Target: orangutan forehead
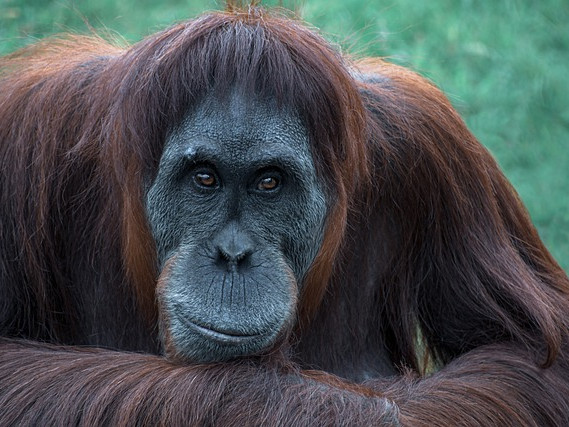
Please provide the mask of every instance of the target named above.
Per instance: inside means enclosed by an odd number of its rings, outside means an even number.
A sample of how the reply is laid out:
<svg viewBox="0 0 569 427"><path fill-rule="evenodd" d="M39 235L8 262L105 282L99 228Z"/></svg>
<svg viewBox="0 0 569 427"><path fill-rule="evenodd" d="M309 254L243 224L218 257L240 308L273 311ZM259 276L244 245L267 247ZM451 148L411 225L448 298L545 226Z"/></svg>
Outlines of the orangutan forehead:
<svg viewBox="0 0 569 427"><path fill-rule="evenodd" d="M230 95L222 96L211 94L206 97L196 108L189 111L183 122L171 137L181 136L204 137L212 140L225 141L231 149L239 150L244 141L255 149L266 151L276 146L289 146L292 153L301 154L309 144L309 138L305 127L295 113L289 108L279 108L273 100L262 100L245 94L239 91L232 91Z"/></svg>

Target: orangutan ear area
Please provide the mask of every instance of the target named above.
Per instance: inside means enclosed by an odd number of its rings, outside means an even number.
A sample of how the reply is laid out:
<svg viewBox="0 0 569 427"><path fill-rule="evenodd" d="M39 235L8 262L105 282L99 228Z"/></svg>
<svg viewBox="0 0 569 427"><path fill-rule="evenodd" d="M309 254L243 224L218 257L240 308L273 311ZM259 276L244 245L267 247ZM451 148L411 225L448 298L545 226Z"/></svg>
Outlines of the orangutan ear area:
<svg viewBox="0 0 569 427"><path fill-rule="evenodd" d="M521 200L494 160L437 87L416 73L378 58L351 59L297 18L259 5L228 2L225 11L209 12L149 36L125 48L95 36L65 35L43 40L0 58L0 425L234 425L569 426L569 279L543 244Z"/></svg>

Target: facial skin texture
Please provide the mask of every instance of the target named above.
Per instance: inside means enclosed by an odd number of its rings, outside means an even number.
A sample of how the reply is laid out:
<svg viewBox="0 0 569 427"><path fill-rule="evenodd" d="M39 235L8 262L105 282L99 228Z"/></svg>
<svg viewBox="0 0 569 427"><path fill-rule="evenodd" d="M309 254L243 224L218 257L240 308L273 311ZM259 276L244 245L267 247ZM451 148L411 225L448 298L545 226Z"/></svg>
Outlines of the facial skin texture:
<svg viewBox="0 0 569 427"><path fill-rule="evenodd" d="M280 110L271 103L251 99L234 90L231 96L220 99L210 95L169 136L161 159L158 173L147 194L147 214L157 246L162 274L158 292L162 309L161 330L166 335L167 351L182 359L201 362L219 361L257 353L271 347L282 332L289 329L294 321L296 304L303 278L317 253L322 239L327 209L324 189L316 174L305 129L293 114Z"/></svg>

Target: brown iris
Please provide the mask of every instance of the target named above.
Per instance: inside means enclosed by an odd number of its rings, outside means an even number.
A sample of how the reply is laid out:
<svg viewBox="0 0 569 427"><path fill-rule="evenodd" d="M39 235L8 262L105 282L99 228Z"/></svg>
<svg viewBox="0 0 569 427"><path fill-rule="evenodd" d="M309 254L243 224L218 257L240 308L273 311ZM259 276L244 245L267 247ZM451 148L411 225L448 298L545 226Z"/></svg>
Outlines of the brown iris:
<svg viewBox="0 0 569 427"><path fill-rule="evenodd" d="M215 177L212 173L204 172L199 172L195 174L194 178L197 184L203 187L212 188L216 186L217 185L217 181Z"/></svg>
<svg viewBox="0 0 569 427"><path fill-rule="evenodd" d="M274 190L278 187L279 183L279 182L278 178L274 177L265 177L260 180L257 186L258 190L265 191L269 191Z"/></svg>

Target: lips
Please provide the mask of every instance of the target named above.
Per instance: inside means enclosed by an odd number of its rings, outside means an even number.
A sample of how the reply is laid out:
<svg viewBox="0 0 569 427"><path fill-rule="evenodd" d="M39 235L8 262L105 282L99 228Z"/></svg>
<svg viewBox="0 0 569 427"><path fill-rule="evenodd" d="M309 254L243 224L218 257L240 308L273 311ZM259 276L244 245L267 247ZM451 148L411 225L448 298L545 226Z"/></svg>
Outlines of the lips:
<svg viewBox="0 0 569 427"><path fill-rule="evenodd" d="M251 343L261 338L263 335L262 333L252 334L244 334L233 331L223 331L214 329L197 323L189 319L179 317L179 319L183 325L193 332L205 337L210 340L223 344L230 345L242 345Z"/></svg>

